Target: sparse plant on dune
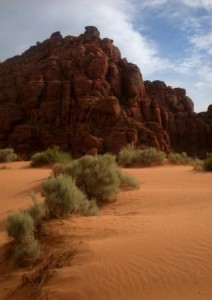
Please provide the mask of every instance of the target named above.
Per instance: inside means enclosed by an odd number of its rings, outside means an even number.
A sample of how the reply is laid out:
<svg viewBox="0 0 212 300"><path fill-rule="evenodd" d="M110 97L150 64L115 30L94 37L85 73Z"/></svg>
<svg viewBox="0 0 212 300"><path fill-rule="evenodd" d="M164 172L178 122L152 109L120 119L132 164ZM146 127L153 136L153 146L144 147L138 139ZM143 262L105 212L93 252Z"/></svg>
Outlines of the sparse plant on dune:
<svg viewBox="0 0 212 300"><path fill-rule="evenodd" d="M20 266L24 265L28 259L32 259L32 257L38 258L37 257L39 256L40 248L39 241L34 238L32 238L25 241L23 241L23 242L16 245L15 248L15 253L16 263Z"/></svg>
<svg viewBox="0 0 212 300"><path fill-rule="evenodd" d="M207 157L204 162L204 170L208 171L212 171L212 153L208 153L207 156Z"/></svg>
<svg viewBox="0 0 212 300"><path fill-rule="evenodd" d="M15 153L13 148L6 148L4 149L0 149L0 162L9 162L16 161L18 157L16 153Z"/></svg>
<svg viewBox="0 0 212 300"><path fill-rule="evenodd" d="M24 261L25 260L33 255L37 255L39 251L39 244L37 240L35 239L34 234L34 222L32 218L27 212L21 211L8 216L7 223L7 229L8 235L14 239L15 245L13 250L15 255L16 261L20 266Z"/></svg>
<svg viewBox="0 0 212 300"><path fill-rule="evenodd" d="M170 163L178 165L192 165L193 161L193 158L189 157L186 152L179 153L171 152L168 156L168 158L170 162Z"/></svg>
<svg viewBox="0 0 212 300"><path fill-rule="evenodd" d="M45 151L36 153L32 156L31 160L31 164L33 167L37 167L41 166L46 165L57 163L66 163L71 161L71 155L60 150L59 147L55 147L49 148Z"/></svg>
<svg viewBox="0 0 212 300"><path fill-rule="evenodd" d="M85 156L77 160L72 161L70 164L60 169L59 173L69 176L75 179L76 184L87 196L89 200L94 199L100 204L114 201L117 193L122 183L126 186L136 187L137 189L138 184L134 178L134 180L128 176L128 180L123 174L117 164L114 156L110 154L103 154L105 155L91 156Z"/></svg>
<svg viewBox="0 0 212 300"><path fill-rule="evenodd" d="M163 151L159 151L154 148L147 148L143 150L139 150L138 155L138 162L142 165L146 166L155 165L161 165L165 159L166 156L164 152Z"/></svg>
<svg viewBox="0 0 212 300"><path fill-rule="evenodd" d="M61 173L62 173L65 168L66 168L67 164L61 163L56 163L52 166L52 170L53 176L57 177L55 176L57 176Z"/></svg>
<svg viewBox="0 0 212 300"><path fill-rule="evenodd" d="M136 162L137 160L137 151L133 145L129 144L127 146L123 147L120 151L118 155L118 164L121 166L127 166L131 164Z"/></svg>
<svg viewBox="0 0 212 300"><path fill-rule="evenodd" d="M24 239L29 237L33 235L34 226L32 217L27 213L22 211L20 211L20 212L12 214L13 215L8 216L7 223L7 227L8 235L12 237L15 241L20 242Z"/></svg>
<svg viewBox="0 0 212 300"><path fill-rule="evenodd" d="M135 163L140 165L141 166L159 165L163 163L164 160L166 155L163 151L159 151L154 148L148 148L141 150L142 149L137 149L132 145L126 145L128 146L122 148L119 153L118 156L118 164L121 166L128 166Z"/></svg>
<svg viewBox="0 0 212 300"><path fill-rule="evenodd" d="M199 159L194 159L191 164L192 164L194 170L197 171L204 171L204 161Z"/></svg>
<svg viewBox="0 0 212 300"><path fill-rule="evenodd" d="M44 204L47 210L49 217L66 217L72 214L76 214L77 213L89 215L90 214L97 213L98 209L94 201L89 201L84 193L75 185L75 181L70 177L60 174L59 176L50 178L44 182L43 181L42 188L42 193L44 197Z"/></svg>
<svg viewBox="0 0 212 300"><path fill-rule="evenodd" d="M120 187L123 189L139 189L140 185L140 184L135 177L134 177L130 175L125 173L121 173L120 178Z"/></svg>
<svg viewBox="0 0 212 300"><path fill-rule="evenodd" d="M168 155L168 157L169 161L173 164L178 165L189 165L194 167L192 168L196 171L207 171L207 168L211 169L210 168L210 164L212 164L212 156L209 154L205 160L203 160L196 158L189 157L185 152L179 153L175 153L173 152Z"/></svg>
<svg viewBox="0 0 212 300"><path fill-rule="evenodd" d="M43 219L45 218L46 214L46 212L43 203L38 203L38 202L34 193L30 193L32 194L30 195L33 203L30 208L24 211L27 212L32 218L34 223L34 227L36 228L40 226Z"/></svg>

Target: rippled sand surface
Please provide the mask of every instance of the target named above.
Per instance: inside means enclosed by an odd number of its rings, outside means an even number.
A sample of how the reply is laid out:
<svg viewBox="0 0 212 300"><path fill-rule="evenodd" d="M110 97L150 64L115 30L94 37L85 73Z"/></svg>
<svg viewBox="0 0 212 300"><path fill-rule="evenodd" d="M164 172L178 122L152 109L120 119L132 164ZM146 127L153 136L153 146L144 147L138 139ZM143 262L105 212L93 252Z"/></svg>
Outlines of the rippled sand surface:
<svg viewBox="0 0 212 300"><path fill-rule="evenodd" d="M134 175L141 183L140 190L120 192L115 202L102 209L100 215L96 217L73 217L62 222L54 222L57 233L64 237L64 245L65 249L71 248L73 241L78 241L81 246L77 250L70 265L57 269L54 275L43 287L44 294L48 295L48 299L101 300L204 300L212 300L212 174L208 173L194 172L191 167L164 165L166 166L138 169L127 169L123 171ZM51 172L47 169L32 169L27 167L27 163L15 163L8 169L0 170L1 201L0 210L0 241L2 248L7 239L5 229L5 218L9 212L25 206L29 206L30 201L29 194L31 190L39 191L39 185ZM1 269L0 286L3 296L8 294L8 289L20 284L21 271L12 272L6 279ZM25 299L26 294L13 293L12 299Z"/></svg>

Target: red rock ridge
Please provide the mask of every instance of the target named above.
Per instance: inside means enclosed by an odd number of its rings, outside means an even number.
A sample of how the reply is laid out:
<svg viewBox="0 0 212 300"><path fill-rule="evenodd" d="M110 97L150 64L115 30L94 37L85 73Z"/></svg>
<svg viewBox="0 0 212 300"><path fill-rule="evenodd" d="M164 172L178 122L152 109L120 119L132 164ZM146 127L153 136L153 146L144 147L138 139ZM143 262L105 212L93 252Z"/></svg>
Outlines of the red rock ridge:
<svg viewBox="0 0 212 300"><path fill-rule="evenodd" d="M107 38L101 39L98 29L89 25L79 37L68 36L63 38L59 32L53 33L50 38L31 47L20 56L16 56L0 64L0 147L13 146L17 152L28 155L52 145L58 145L63 149L71 152L77 157L88 153L92 154L108 152L116 153L126 144L131 143L138 147L152 146L168 152L171 148L182 151L188 151L195 155L211 150L211 123L207 122L206 118L194 113L192 101L186 96L185 90L168 88L163 82L144 82L138 67L122 58L119 49L113 45L113 41Z"/></svg>

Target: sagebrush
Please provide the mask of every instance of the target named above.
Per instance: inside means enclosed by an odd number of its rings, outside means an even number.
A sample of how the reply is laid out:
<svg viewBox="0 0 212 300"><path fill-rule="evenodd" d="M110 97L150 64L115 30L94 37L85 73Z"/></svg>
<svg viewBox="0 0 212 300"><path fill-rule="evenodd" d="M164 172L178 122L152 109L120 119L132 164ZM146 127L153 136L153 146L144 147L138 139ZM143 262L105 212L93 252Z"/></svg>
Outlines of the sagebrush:
<svg viewBox="0 0 212 300"><path fill-rule="evenodd" d="M66 163L72 160L71 155L60 150L59 147L56 146L54 147L49 148L45 151L36 153L32 156L31 161L31 165L34 167L38 167L44 165L48 165L56 163Z"/></svg>
<svg viewBox="0 0 212 300"><path fill-rule="evenodd" d="M76 185L74 179L65 175L61 174L59 176L50 178L44 182L43 181L42 188L42 193L44 197L44 204L47 210L49 217L65 217L74 214L78 213L88 215L97 214L98 210L94 201L88 201L86 196Z"/></svg>
<svg viewBox="0 0 212 300"><path fill-rule="evenodd" d="M170 163L178 165L192 165L193 161L193 159L192 158L188 156L186 152L179 153L171 152L168 156L168 158L170 162Z"/></svg>
<svg viewBox="0 0 212 300"><path fill-rule="evenodd" d="M19 242L23 240L28 238L28 236L32 236L33 234L34 227L34 223L32 218L27 212L21 211L19 212L18 212L8 216L7 223L7 227L8 235L12 237L15 241Z"/></svg>
<svg viewBox="0 0 212 300"><path fill-rule="evenodd" d="M46 214L46 212L43 203L38 203L37 199L36 198L34 193L31 193L31 197L33 204L32 203L31 207L24 211L26 212L32 217L34 224L34 226L35 228L40 226L43 219L45 218Z"/></svg>
<svg viewBox="0 0 212 300"><path fill-rule="evenodd" d="M69 165L56 168L56 174L60 173L65 175L70 176L75 179L76 185L87 195L88 199L95 199L98 204L110 202L114 201L117 193L119 189L121 183L122 177L121 171L116 162L116 157L108 153L103 155L91 156L87 155L77 160L72 161ZM135 186L135 180L132 184L128 178L128 183L125 179L125 185L131 185Z"/></svg>
<svg viewBox="0 0 212 300"><path fill-rule="evenodd" d="M208 153L206 159L204 161L204 169L207 171L212 171L212 153Z"/></svg>
<svg viewBox="0 0 212 300"><path fill-rule="evenodd" d="M141 166L159 165L162 164L166 156L164 152L163 151L159 151L154 148L147 148L142 150L140 149L136 149L134 146L129 144L121 149L118 155L118 164L121 166L129 166L135 163L135 164L139 164Z"/></svg>
<svg viewBox="0 0 212 300"><path fill-rule="evenodd" d="M200 159L197 159L197 158L193 160L191 164L192 165L194 170L197 171L204 171L204 161Z"/></svg>
<svg viewBox="0 0 212 300"><path fill-rule="evenodd" d="M131 164L136 162L137 160L137 151L133 145L129 144L121 149L118 154L118 164L121 166L127 166Z"/></svg>
<svg viewBox="0 0 212 300"><path fill-rule="evenodd" d="M140 185L140 184L136 178L130 175L125 173L121 173L120 176L120 187L123 189L139 189Z"/></svg>
<svg viewBox="0 0 212 300"><path fill-rule="evenodd" d="M0 149L0 162L9 162L16 161L18 157L16 153L15 153L13 148L6 148L4 149Z"/></svg>
<svg viewBox="0 0 212 300"><path fill-rule="evenodd" d="M13 214L9 216L8 215L7 224L7 229L8 235L14 239L15 245L13 250L15 255L16 261L18 264L22 264L24 260L33 255L37 255L39 251L39 244L34 235L34 223L33 219L29 214L28 212L24 211L20 211L18 212Z"/></svg>

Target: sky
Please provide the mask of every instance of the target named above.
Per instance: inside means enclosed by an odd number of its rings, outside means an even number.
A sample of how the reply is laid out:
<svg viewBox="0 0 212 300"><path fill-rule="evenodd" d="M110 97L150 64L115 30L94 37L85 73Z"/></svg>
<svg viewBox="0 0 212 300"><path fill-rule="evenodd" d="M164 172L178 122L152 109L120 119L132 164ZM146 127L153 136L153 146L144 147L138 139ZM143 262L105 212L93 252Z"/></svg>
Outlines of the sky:
<svg viewBox="0 0 212 300"><path fill-rule="evenodd" d="M63 36L71 35L76 36L84 32L84 27L90 25L96 26L99 30L102 38L107 37L113 39L115 45L119 47L123 58L139 66L144 80L161 80L173 87L181 87L186 89L188 96L194 101L194 108L196 112L205 111L212 102L212 0L35 0L0 0L0 61L21 53L33 45L46 39L55 31L60 31Z"/></svg>

